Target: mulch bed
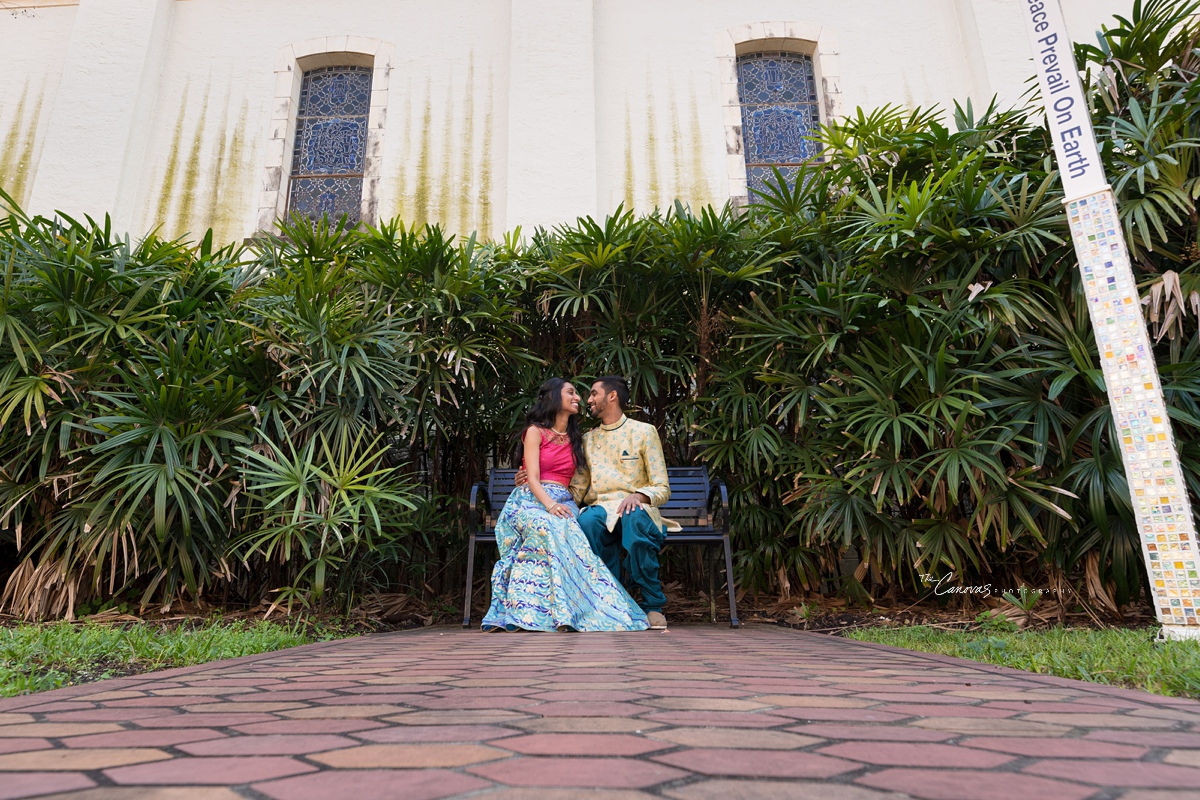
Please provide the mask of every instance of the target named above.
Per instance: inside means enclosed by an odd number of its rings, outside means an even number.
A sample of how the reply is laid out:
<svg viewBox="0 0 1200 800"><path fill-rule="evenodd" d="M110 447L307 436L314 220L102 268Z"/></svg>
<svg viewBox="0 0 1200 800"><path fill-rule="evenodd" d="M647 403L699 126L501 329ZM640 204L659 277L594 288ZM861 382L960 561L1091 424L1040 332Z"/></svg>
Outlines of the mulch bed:
<svg viewBox="0 0 1200 800"><path fill-rule="evenodd" d="M262 605L242 608L221 608L207 604L176 604L169 609L155 608L134 615L112 609L73 620L106 624L152 624L170 628L199 624L219 618L222 622L272 620L337 628L351 634L459 624L460 616L451 598L423 599L400 593L368 594L347 616L294 611ZM986 601L939 603L933 598L891 606L879 604L866 608L852 605L843 599L815 595L788 598L754 597L742 592L738 599L738 610L742 625L775 624L808 631L834 634L858 628L926 625L952 630L978 628L977 616L987 610L1007 611L1010 617L1024 616L996 597ZM1105 627L1139 628L1157 626L1153 611L1145 602L1125 608L1120 619L1091 610L1068 610L1046 602L1034 610L1034 627L1100 628ZM672 625L713 624L712 612L715 604L716 624L728 624L728 600L722 593L711 604L705 593L685 590L676 582L663 586L668 599L668 615ZM472 620L477 623L485 611L477 594ZM0 613L0 627L21 624L18 619Z"/></svg>

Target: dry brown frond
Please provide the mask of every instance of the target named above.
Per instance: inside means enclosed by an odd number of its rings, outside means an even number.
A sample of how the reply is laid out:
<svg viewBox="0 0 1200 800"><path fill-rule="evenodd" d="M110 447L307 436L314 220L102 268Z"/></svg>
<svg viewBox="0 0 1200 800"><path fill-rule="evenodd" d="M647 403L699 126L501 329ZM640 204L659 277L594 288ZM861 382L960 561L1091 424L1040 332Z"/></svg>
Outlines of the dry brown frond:
<svg viewBox="0 0 1200 800"><path fill-rule="evenodd" d="M0 611L30 621L52 618L75 619L74 610L79 597L80 573L67 573L62 558L52 558L35 565L33 558L23 560L10 576L0 597Z"/></svg>

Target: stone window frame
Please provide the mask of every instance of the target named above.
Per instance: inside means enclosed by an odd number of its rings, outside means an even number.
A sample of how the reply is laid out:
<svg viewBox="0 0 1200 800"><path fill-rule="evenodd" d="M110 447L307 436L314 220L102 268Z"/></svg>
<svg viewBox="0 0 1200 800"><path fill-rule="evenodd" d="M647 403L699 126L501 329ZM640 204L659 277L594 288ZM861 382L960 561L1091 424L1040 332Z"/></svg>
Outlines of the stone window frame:
<svg viewBox="0 0 1200 800"><path fill-rule="evenodd" d="M363 66L372 68L372 85L365 156L361 213L362 223L375 224L379 207L382 171L383 139L385 131L389 80L395 49L392 43L367 37L347 35L314 38L290 44L281 49L276 60L274 94L258 211L257 229L263 232L272 231L286 214L291 166L294 154L297 110L304 72L310 69L341 66Z"/></svg>
<svg viewBox="0 0 1200 800"><path fill-rule="evenodd" d="M739 55L762 51L776 51L791 52L812 57L818 96L818 106L821 125L843 116L838 39L836 31L814 23L796 21L752 22L716 34L715 41L721 85L722 112L725 134L727 175L730 200L738 207L748 204L747 174L742 129L741 105L738 89L737 59Z"/></svg>

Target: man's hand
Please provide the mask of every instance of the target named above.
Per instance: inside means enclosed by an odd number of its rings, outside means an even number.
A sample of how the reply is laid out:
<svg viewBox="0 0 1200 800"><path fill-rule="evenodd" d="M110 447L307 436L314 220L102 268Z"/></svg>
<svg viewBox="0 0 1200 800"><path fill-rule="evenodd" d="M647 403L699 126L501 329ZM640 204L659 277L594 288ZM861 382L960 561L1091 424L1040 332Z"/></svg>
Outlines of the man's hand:
<svg viewBox="0 0 1200 800"><path fill-rule="evenodd" d="M638 492L629 495L623 499L618 507L617 512L619 517L641 510L644 505L649 503L649 497Z"/></svg>
<svg viewBox="0 0 1200 800"><path fill-rule="evenodd" d="M514 477L514 486L519 487L525 485L527 482L527 473L524 467L520 467Z"/></svg>

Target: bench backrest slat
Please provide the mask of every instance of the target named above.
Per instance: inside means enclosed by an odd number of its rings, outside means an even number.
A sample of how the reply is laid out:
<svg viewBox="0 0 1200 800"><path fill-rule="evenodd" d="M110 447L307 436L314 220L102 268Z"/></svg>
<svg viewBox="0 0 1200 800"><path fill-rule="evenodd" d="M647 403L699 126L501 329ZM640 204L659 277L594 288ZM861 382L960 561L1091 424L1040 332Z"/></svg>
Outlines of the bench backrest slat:
<svg viewBox="0 0 1200 800"><path fill-rule="evenodd" d="M671 493L670 499L659 508L663 515L680 524L684 534L713 532L713 522L708 511L710 483L706 466L693 467L671 467L667 469ZM517 470L496 468L490 471L487 492L488 515L484 524L489 535L494 529L496 517L515 488L514 479Z"/></svg>

